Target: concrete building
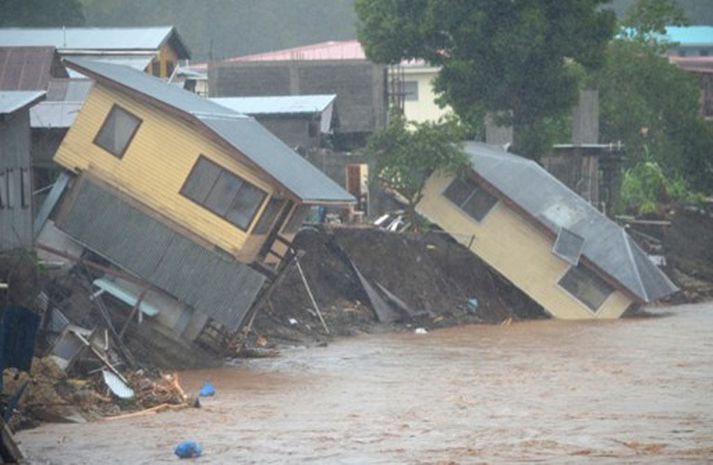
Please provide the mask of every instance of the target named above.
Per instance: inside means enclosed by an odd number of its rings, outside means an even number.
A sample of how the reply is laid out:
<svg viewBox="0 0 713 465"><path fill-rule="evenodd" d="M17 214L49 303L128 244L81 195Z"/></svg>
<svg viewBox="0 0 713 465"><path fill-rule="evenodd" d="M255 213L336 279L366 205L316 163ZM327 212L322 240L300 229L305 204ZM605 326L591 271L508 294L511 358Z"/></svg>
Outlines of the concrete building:
<svg viewBox="0 0 713 465"><path fill-rule="evenodd" d="M536 163L486 144L471 142L464 145L472 168L458 177L436 173L427 180L423 200L417 205L417 211L442 228L540 305L553 317L565 319L596 319L619 318L630 306L653 302L677 291L676 287L653 263L620 226L610 220Z"/></svg>

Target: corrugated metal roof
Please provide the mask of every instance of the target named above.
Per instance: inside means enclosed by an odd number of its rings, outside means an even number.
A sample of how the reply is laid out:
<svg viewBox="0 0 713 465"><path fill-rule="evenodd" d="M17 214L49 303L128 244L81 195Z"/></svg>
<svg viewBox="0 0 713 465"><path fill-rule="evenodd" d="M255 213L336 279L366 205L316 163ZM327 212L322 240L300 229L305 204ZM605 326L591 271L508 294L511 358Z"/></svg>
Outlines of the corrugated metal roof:
<svg viewBox="0 0 713 465"><path fill-rule="evenodd" d="M665 39L671 42L675 42L685 46L713 46L713 26L685 26L681 27L675 26L668 26L666 29Z"/></svg>
<svg viewBox="0 0 713 465"><path fill-rule="evenodd" d="M50 47L0 47L0 90L46 90L51 77L67 77L67 72L61 64L54 48Z"/></svg>
<svg viewBox="0 0 713 465"><path fill-rule="evenodd" d="M113 193L94 184L83 176L73 188L74 199L66 212L56 219L56 225L77 241L121 268L143 279L188 305L208 315L232 329L240 325L265 281L265 277L248 266L203 247L175 232L169 227L126 202Z"/></svg>
<svg viewBox="0 0 713 465"><path fill-rule="evenodd" d="M333 94L329 95L306 95L284 96L250 97L229 97L211 98L210 100L234 111L239 113L251 115L268 114L310 114L323 112L328 106L334 102L336 95Z"/></svg>
<svg viewBox="0 0 713 465"><path fill-rule="evenodd" d="M44 91L0 91L0 114L9 114L34 103L44 97L45 93Z"/></svg>
<svg viewBox="0 0 713 465"><path fill-rule="evenodd" d="M358 40L349 40L347 41L330 41L287 49L282 50L231 58L225 61L236 62L273 61L325 60L365 60L366 56L362 46Z"/></svg>
<svg viewBox="0 0 713 465"><path fill-rule="evenodd" d="M93 82L89 79L51 79L47 89L47 101L83 102L91 89Z"/></svg>
<svg viewBox="0 0 713 465"><path fill-rule="evenodd" d="M162 44L176 34L173 26L162 26L158 27L140 27L124 28L110 27L94 28L90 27L68 28L0 28L0 46L52 46L63 52L74 50L100 50L107 51L136 50L155 51L159 49Z"/></svg>
<svg viewBox="0 0 713 465"><path fill-rule="evenodd" d="M127 66L140 71L145 71L154 59L155 55L104 55L74 55L66 53L62 55L66 59L85 59L118 65ZM69 70L69 76L72 78L80 78L84 77L82 74L72 70Z"/></svg>
<svg viewBox="0 0 713 465"><path fill-rule="evenodd" d="M326 60L368 60L362 45L357 39L344 41L329 41L281 50L230 58L224 61L233 62L287 61ZM401 65L407 67L421 67L426 66L425 60L402 60ZM194 67L207 67L207 64L195 64Z"/></svg>
<svg viewBox="0 0 713 465"><path fill-rule="evenodd" d="M475 142L467 142L464 149L470 157L473 170L486 181L557 235L562 227L585 239L581 254L644 302L655 301L676 291L676 286L649 260L647 256L619 225L609 219L535 162L506 152L497 147Z"/></svg>
<svg viewBox="0 0 713 465"><path fill-rule="evenodd" d="M42 128L46 129L59 128L67 128L71 127L81 108L82 102L44 101L30 108L30 124L32 128Z"/></svg>
<svg viewBox="0 0 713 465"><path fill-rule="evenodd" d="M235 112L216 103L154 77L127 67L83 60L67 60L68 65L99 80L106 80L120 85L130 90L151 98L182 112L200 122L217 136L253 162L302 201L306 203L350 203L355 201L352 196L309 162L295 152L252 118Z"/></svg>

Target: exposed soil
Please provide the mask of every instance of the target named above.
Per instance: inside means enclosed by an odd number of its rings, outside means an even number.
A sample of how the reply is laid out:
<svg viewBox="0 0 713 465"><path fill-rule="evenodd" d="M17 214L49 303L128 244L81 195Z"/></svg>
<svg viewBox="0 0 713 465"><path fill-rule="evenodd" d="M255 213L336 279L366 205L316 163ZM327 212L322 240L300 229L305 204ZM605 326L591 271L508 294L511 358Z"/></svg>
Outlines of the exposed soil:
<svg viewBox="0 0 713 465"><path fill-rule="evenodd" d="M408 329L418 326L428 329L468 323L500 323L509 319L546 318L543 309L495 273L469 251L442 234L435 233L422 237L362 228L335 228L328 230L305 229L295 238L294 247L305 252L300 261L308 282L332 335L350 335L361 332ZM255 317L253 342L257 342L260 336L278 344L304 343L322 340L326 334L315 312L297 269L293 264L266 306ZM396 323L387 326L379 324L368 297L351 265L350 260L373 286L380 284L407 304L417 317L404 314ZM477 299L477 310L468 309L468 299Z"/></svg>

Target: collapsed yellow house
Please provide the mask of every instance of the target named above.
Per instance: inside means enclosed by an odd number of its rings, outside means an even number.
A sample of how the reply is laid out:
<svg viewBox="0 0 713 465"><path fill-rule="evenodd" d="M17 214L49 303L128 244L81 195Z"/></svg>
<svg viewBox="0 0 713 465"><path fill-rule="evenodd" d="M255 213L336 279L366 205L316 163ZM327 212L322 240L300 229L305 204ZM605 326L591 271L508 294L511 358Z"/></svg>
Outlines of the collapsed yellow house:
<svg viewBox="0 0 713 465"><path fill-rule="evenodd" d="M427 180L423 198L417 206L418 212L442 228L524 292L554 317L565 319L618 318L633 304L644 304L658 300L677 291L676 287L653 263L620 226L609 219L533 161L509 153L497 147L468 141L464 148L471 161L471 170L458 176L434 174Z"/></svg>
<svg viewBox="0 0 713 465"><path fill-rule="evenodd" d="M161 290L160 295L148 296L147 316L154 316L177 334L193 341L210 318L230 329L238 328L270 275L265 266L279 262L312 205L342 206L355 202L352 196L254 120L130 67L85 60L66 60L67 66L96 82L53 159L65 170L39 214L39 244L76 255L87 250L105 259L115 268L136 277L142 285L106 277L93 284L126 302L136 302L143 289ZM166 297L175 299L176 305L167 303Z"/></svg>

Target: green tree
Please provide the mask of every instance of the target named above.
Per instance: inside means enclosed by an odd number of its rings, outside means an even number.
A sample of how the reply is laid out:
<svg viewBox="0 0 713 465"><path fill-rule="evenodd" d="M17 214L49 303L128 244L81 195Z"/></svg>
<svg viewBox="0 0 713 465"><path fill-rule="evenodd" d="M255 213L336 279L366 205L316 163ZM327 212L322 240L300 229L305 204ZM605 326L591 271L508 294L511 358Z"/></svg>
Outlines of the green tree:
<svg viewBox="0 0 713 465"><path fill-rule="evenodd" d="M80 0L0 0L0 27L41 27L64 26L80 26L84 24L85 20Z"/></svg>
<svg viewBox="0 0 713 465"><path fill-rule="evenodd" d="M636 0L626 11L622 22L622 26L630 31L636 36L645 38L653 33L662 34L666 33L666 26L683 26L688 25L688 20L683 9L674 4L669 0Z"/></svg>
<svg viewBox="0 0 713 465"><path fill-rule="evenodd" d="M550 142L540 129L569 110L576 100L578 85L577 75L567 63L576 62L588 69L599 67L608 42L614 33L615 17L613 12L599 8L609 0L572 0L568 1L532 0L508 1L494 0L356 0L355 6L358 18L357 34L371 60L386 63L397 63L403 59L423 59L441 68L434 87L458 115L465 119L484 110L495 115L500 124L512 124L515 130L515 151L536 159L548 148Z"/></svg>
<svg viewBox="0 0 713 465"><path fill-rule="evenodd" d="M713 192L713 129L700 115L700 90L696 75L685 72L674 65L661 52L664 46L656 42L656 36L649 34L646 40L622 36L608 44L604 66L593 75L593 82L600 92L600 128L602 141L623 141L627 149L627 163L630 178L646 170L635 168L643 163L654 164L677 186L686 184L693 189ZM660 32L659 26L680 17L674 8L666 8L660 0L644 0L635 3L627 16L627 27L649 28L649 32ZM654 11L667 12L661 20L644 8L647 4L655 6ZM639 20L634 14L644 14Z"/></svg>
<svg viewBox="0 0 713 465"><path fill-rule="evenodd" d="M392 112L386 127L370 137L364 150L367 155L374 160L374 168L372 172L372 181L398 193L406 200L408 217L412 225L418 229L419 223L414 209L423 196L423 188L428 177L434 172L455 173L468 164L468 159L462 148L463 133L464 129L454 120L421 123L409 122L399 112Z"/></svg>

